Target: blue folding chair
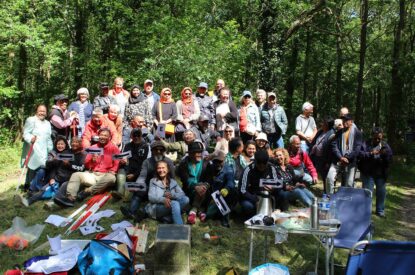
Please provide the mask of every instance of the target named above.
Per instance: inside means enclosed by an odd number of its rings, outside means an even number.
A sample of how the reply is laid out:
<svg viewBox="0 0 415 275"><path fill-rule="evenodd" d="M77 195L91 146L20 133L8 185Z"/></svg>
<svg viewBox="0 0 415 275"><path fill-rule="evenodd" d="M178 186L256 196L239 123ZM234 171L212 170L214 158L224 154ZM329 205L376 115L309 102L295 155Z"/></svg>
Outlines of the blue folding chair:
<svg viewBox="0 0 415 275"><path fill-rule="evenodd" d="M355 244L352 248L350 252L345 272L346 275L373 275L386 274L390 275L413 274L415 273L415 242L391 241L362 241ZM361 251L362 245L365 247ZM356 250L358 247L360 250Z"/></svg>
<svg viewBox="0 0 415 275"><path fill-rule="evenodd" d="M335 248L351 249L355 243L367 239L371 239L373 227L371 220L372 198L372 194L370 190L350 187L339 187L337 192L332 195L331 200L336 200L336 210L338 219L342 223L338 234L334 238L333 243ZM320 246L318 247L316 258L315 272L317 272L318 267L319 251ZM334 267L333 259L334 255L334 249L331 258L331 272L333 275Z"/></svg>

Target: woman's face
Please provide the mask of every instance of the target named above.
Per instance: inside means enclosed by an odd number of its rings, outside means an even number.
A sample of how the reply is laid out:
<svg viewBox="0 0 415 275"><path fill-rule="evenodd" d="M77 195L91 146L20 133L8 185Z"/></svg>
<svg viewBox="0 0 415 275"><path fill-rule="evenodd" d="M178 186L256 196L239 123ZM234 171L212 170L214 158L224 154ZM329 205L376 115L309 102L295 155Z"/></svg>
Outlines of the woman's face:
<svg viewBox="0 0 415 275"><path fill-rule="evenodd" d="M67 100L59 100L57 104L61 110L65 111L66 110L67 110L68 105L69 101Z"/></svg>
<svg viewBox="0 0 415 275"><path fill-rule="evenodd" d="M88 100L88 95L86 94L81 94L80 93L79 98L82 103Z"/></svg>
<svg viewBox="0 0 415 275"><path fill-rule="evenodd" d="M65 150L66 149L66 145L64 141L63 140L59 140L56 144L56 147L57 151L61 152Z"/></svg>
<svg viewBox="0 0 415 275"><path fill-rule="evenodd" d="M140 90L138 88L134 88L131 92L132 96L134 97L138 97L140 93Z"/></svg>
<svg viewBox="0 0 415 275"><path fill-rule="evenodd" d="M284 162L285 158L283 153L282 151L278 151L275 153L275 157L277 161L277 163L281 165L285 163Z"/></svg>
<svg viewBox="0 0 415 275"><path fill-rule="evenodd" d="M225 90L223 90L222 92L221 90L220 96L220 100L223 102L225 102L229 100L229 92Z"/></svg>
<svg viewBox="0 0 415 275"><path fill-rule="evenodd" d="M117 80L115 83L115 87L118 89L122 89L123 87L123 82L121 80Z"/></svg>
<svg viewBox="0 0 415 275"><path fill-rule="evenodd" d="M167 176L168 172L168 168L166 164L162 162L157 165L157 175L161 178L165 178Z"/></svg>
<svg viewBox="0 0 415 275"><path fill-rule="evenodd" d="M190 90L186 90L184 93L184 98L188 99L192 97L192 94Z"/></svg>
<svg viewBox="0 0 415 275"><path fill-rule="evenodd" d="M244 98L243 96L243 101L244 105L248 105L251 101L251 97L247 96L245 96Z"/></svg>
<svg viewBox="0 0 415 275"><path fill-rule="evenodd" d="M166 90L163 94L163 98L166 99L166 100L171 98L171 91L170 90Z"/></svg>
<svg viewBox="0 0 415 275"><path fill-rule="evenodd" d="M36 115L40 120L44 120L45 119L47 114L47 110L45 106L40 106L37 108Z"/></svg>
<svg viewBox="0 0 415 275"><path fill-rule="evenodd" d="M73 151L78 151L81 147L81 142L79 140L73 139L71 142L71 147Z"/></svg>
<svg viewBox="0 0 415 275"><path fill-rule="evenodd" d="M251 144L249 145L248 145L245 151L246 151L246 155L250 158L252 158L254 155L256 151L256 149L255 145Z"/></svg>
<svg viewBox="0 0 415 275"><path fill-rule="evenodd" d="M256 143L258 147L262 148L266 145L267 141L260 139L256 140Z"/></svg>

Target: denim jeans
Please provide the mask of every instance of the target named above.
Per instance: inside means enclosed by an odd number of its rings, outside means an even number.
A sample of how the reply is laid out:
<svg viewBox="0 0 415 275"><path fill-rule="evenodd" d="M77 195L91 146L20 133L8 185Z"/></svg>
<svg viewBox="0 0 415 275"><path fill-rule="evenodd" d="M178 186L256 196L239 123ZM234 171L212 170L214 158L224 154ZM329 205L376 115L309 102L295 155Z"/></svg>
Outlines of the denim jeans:
<svg viewBox="0 0 415 275"><path fill-rule="evenodd" d="M356 165L354 164L350 164L346 166L335 164L332 163L329 170L327 175L326 188L328 194L333 194L334 190L335 182L338 174L341 174L341 186L352 187L354 187L354 180L356 169Z"/></svg>
<svg viewBox="0 0 415 275"><path fill-rule="evenodd" d="M312 185L313 183L313 179L311 175L307 173L304 173L303 177L302 178L302 182L306 183L308 185ZM297 177L300 176L300 171L299 171L295 169L294 168L294 173Z"/></svg>
<svg viewBox="0 0 415 275"><path fill-rule="evenodd" d="M36 172L36 173L33 179L31 180L29 190L32 192L36 192L40 191L45 184L44 177L45 179L46 170L43 168L39 168Z"/></svg>
<svg viewBox="0 0 415 275"><path fill-rule="evenodd" d="M242 208L243 214L244 215L249 218L250 218L256 214L256 204L252 202L249 200L243 200L239 202Z"/></svg>
<svg viewBox="0 0 415 275"><path fill-rule="evenodd" d="M189 199L186 195L176 200L171 200L171 208L167 208L162 204L158 204L156 208L156 218L158 219L162 218L166 216L170 216L171 215L174 224L183 224L182 215L181 217L182 211L189 203Z"/></svg>
<svg viewBox="0 0 415 275"><path fill-rule="evenodd" d="M361 173L362 184L363 183L362 187L368 189L373 192L374 188L375 184L376 186L376 213L384 213L385 206L386 190L386 182L384 178L378 177L374 177Z"/></svg>
<svg viewBox="0 0 415 275"><path fill-rule="evenodd" d="M301 143L301 149L302 151L307 153L308 155L309 151L309 147L306 143L306 142L302 140Z"/></svg>
<svg viewBox="0 0 415 275"><path fill-rule="evenodd" d="M283 136L282 136L278 139L277 144L277 148L284 148L284 143Z"/></svg>
<svg viewBox="0 0 415 275"><path fill-rule="evenodd" d="M144 202L148 200L147 197L147 195L137 192L132 192L132 198L131 196L130 206L129 210L134 214L137 212L140 206L141 202Z"/></svg>
<svg viewBox="0 0 415 275"><path fill-rule="evenodd" d="M313 193L306 188L298 188L298 187L293 190L288 192L286 192L286 194L288 201L294 201L298 199L298 200L306 206L308 207L311 206L314 197Z"/></svg>

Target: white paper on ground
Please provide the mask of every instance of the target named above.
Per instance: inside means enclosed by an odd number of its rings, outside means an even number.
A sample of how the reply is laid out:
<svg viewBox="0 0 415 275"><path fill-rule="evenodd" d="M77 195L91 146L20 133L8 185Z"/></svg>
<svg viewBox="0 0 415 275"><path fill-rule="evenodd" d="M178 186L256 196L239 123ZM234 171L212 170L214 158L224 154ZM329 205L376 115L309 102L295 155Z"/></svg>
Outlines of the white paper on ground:
<svg viewBox="0 0 415 275"><path fill-rule="evenodd" d="M45 223L48 223L53 225L57 227L64 227L66 224L71 222L73 220L68 218L53 214L52 214L48 216L48 217L45 221Z"/></svg>
<svg viewBox="0 0 415 275"><path fill-rule="evenodd" d="M47 236L51 249L51 251L57 252L62 249L61 244L61 235L59 235L57 236L52 238L52 237Z"/></svg>
<svg viewBox="0 0 415 275"><path fill-rule="evenodd" d="M78 256L82 251L78 246L74 246L70 248L65 250L64 250L57 255L56 256L52 256L45 260L38 261L33 263L26 269L30 272L38 272L48 274L55 272L60 272L67 271L71 269L75 266L77 262Z"/></svg>
<svg viewBox="0 0 415 275"><path fill-rule="evenodd" d="M111 225L111 229L114 231L118 229L122 229L130 227L134 227L132 226L134 225L129 222L125 220L119 223L116 223Z"/></svg>

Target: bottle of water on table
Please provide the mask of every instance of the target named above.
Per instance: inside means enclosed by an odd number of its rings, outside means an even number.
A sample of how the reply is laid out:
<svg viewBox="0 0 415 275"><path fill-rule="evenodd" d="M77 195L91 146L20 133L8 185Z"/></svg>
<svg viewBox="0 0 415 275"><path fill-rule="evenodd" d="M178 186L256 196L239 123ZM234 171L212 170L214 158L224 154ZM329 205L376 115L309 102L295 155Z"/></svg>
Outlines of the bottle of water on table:
<svg viewBox="0 0 415 275"><path fill-rule="evenodd" d="M323 223L325 223L321 221L325 221L326 224L327 222L327 221L330 217L330 201L326 194L323 194L323 196L321 200L320 200L318 204L319 212L319 221Z"/></svg>

